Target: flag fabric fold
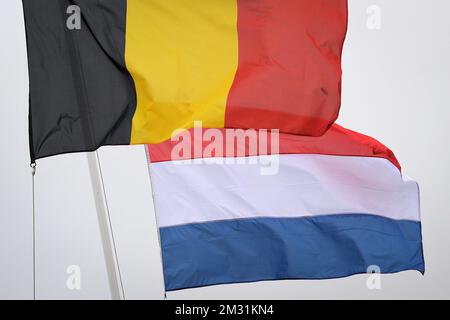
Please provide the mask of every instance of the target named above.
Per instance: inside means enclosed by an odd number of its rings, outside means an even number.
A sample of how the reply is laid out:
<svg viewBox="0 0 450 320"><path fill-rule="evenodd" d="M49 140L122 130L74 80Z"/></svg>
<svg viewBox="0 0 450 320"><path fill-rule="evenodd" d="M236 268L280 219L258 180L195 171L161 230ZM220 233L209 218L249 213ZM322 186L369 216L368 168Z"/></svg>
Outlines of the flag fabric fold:
<svg viewBox="0 0 450 320"><path fill-rule="evenodd" d="M171 160L174 148L182 139L147 146L154 196L154 201L160 232L166 290L172 290L217 284L286 279L321 279L342 277L367 272L368 268L376 265L383 274L409 270L424 272L422 248L418 184L402 173L398 162L390 150L374 139L335 125L324 135L317 138L280 134L279 152L265 154L253 153L246 149L242 156L231 159L224 152L210 153L207 159L204 153L185 152L183 159ZM277 161L277 173L272 175L261 175L261 167ZM193 142L202 135L185 135ZM203 141L202 150L207 150L210 143Z"/></svg>

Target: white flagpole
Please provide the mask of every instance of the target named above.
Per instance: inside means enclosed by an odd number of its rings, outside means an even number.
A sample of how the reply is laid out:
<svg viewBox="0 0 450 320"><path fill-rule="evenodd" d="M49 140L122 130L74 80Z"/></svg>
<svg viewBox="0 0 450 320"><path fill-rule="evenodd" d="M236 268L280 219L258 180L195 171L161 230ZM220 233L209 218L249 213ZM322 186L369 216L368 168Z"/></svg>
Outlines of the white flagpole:
<svg viewBox="0 0 450 320"><path fill-rule="evenodd" d="M162 282L164 293L163 297L165 301L167 298L167 293L165 285L164 274L163 258L162 253L162 248L160 232L159 228L157 212L156 213L155 195L152 176L151 167L151 159L147 146L144 146L146 154L147 164L148 171L151 188L152 196L153 207L155 220L157 233L159 249L160 251L160 256L161 270L163 274L162 281Z"/></svg>
<svg viewBox="0 0 450 320"><path fill-rule="evenodd" d="M107 201L103 180L99 157L97 151L92 152L88 152L87 157L91 180L95 201L102 243L110 290L112 299L115 300L125 300L123 285L118 260L113 231Z"/></svg>

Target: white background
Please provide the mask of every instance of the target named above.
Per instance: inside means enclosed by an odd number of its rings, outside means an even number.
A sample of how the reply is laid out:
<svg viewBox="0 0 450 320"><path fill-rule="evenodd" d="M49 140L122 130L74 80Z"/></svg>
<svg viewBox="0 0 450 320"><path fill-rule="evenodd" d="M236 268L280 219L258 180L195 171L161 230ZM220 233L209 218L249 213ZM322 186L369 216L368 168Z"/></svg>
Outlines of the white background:
<svg viewBox="0 0 450 320"><path fill-rule="evenodd" d="M427 271L425 277L414 271L382 276L382 290L371 291L366 288L366 275L327 281L281 281L208 287L168 293L168 298L207 298L302 299L325 298L329 299L430 298L450 298L450 209L450 154L448 150L450 134L450 0L349 0L350 8L349 30L344 51L343 101L339 123L349 128L375 137L394 150L407 174L417 180L421 186L424 247ZM109 299L109 294L95 208L85 154L70 154L38 161L36 181L37 247L37 295L39 299ZM28 86L26 49L21 1L17 0L2 1L0 15L0 299L32 299L32 204L27 132ZM163 293L159 251L144 150L142 146L101 148L100 154L126 295L129 299L161 299ZM70 291L66 287L66 268L70 265L80 265L82 273L82 289ZM382 9L382 30L369 30L366 25L368 7L374 4Z"/></svg>

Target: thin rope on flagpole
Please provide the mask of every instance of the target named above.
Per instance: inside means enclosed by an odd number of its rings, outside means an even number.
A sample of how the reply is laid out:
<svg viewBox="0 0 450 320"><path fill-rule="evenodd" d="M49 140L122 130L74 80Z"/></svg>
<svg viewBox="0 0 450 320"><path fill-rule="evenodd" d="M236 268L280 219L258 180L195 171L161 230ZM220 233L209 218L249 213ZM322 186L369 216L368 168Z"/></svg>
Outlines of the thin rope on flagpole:
<svg viewBox="0 0 450 320"><path fill-rule="evenodd" d="M32 265L33 273L32 271L33 283L33 300L36 300L36 229L35 208L35 181L36 167L36 163L34 162L30 164L31 169L32 169L31 173L32 177Z"/></svg>
<svg viewBox="0 0 450 320"><path fill-rule="evenodd" d="M151 188L153 207L154 214L156 226L158 242L160 254L160 259L161 269L163 273L164 273L164 271L162 249L161 239L157 215L155 201L155 196L153 182L151 170L151 160L150 155L146 146L144 146L146 154L148 171ZM165 285L164 276L162 278L163 289L164 291L164 300L168 299L167 298L167 294Z"/></svg>

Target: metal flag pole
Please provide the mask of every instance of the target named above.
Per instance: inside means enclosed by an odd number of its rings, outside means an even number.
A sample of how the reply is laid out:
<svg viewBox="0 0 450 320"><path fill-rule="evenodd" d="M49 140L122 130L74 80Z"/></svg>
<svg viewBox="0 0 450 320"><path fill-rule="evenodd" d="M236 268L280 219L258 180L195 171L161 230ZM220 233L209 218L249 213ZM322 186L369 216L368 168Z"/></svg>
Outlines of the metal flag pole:
<svg viewBox="0 0 450 320"><path fill-rule="evenodd" d="M94 151L95 152L88 152L87 157L91 180L95 201L102 243L110 290L112 299L115 300L125 300L125 296L124 291L121 274L117 257L117 253L108 205L106 195L98 152Z"/></svg>
<svg viewBox="0 0 450 320"><path fill-rule="evenodd" d="M148 171L151 188L152 198L153 208L154 214L157 233L159 249L160 251L160 257L161 269L164 274L163 258L162 251L161 239L156 209L155 200L155 195L152 177L151 166L151 159L150 155L146 146L144 146L146 154L147 164ZM162 280L163 287L164 293L163 297L165 301L167 298L167 294L165 285L164 276L163 275Z"/></svg>

